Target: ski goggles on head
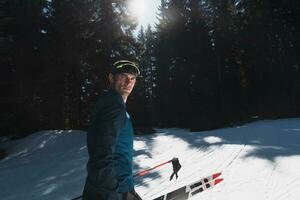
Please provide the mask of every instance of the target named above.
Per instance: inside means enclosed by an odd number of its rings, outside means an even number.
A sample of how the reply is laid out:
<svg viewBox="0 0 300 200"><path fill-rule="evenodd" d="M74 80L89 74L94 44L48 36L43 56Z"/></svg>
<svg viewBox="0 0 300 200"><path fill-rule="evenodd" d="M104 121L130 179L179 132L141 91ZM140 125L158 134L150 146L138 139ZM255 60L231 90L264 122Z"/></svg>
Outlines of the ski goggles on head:
<svg viewBox="0 0 300 200"><path fill-rule="evenodd" d="M113 67L111 72L112 74L123 73L129 73L133 74L137 76L140 74L140 71L137 64L133 62L126 60L122 60L118 61L114 63L113 62Z"/></svg>

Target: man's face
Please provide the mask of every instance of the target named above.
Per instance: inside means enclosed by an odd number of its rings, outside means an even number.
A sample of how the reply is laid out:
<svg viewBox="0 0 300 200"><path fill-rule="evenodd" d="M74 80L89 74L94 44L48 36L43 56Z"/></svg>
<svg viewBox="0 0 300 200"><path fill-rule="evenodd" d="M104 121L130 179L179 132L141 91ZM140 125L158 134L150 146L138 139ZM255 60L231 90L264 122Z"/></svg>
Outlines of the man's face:
<svg viewBox="0 0 300 200"><path fill-rule="evenodd" d="M136 81L136 77L134 74L126 73L118 73L114 75L113 74L109 74L109 78L110 84L111 84L113 89L114 89L118 92L123 96L124 95L128 96L132 91L135 85Z"/></svg>

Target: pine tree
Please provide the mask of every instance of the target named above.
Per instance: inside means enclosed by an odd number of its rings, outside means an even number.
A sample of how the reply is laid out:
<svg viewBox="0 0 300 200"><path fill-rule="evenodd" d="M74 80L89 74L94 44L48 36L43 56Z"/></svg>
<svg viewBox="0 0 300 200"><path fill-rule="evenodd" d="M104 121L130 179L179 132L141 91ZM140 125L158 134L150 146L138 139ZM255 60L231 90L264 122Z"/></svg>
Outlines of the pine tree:
<svg viewBox="0 0 300 200"><path fill-rule="evenodd" d="M37 94L37 86L40 81L39 75L41 70L39 67L42 63L41 58L41 47L40 43L42 35L40 24L43 18L41 14L42 8L46 1L32 1L28 0L24 1L13 1L2 1L1 3L4 9L2 14L7 16L7 18L2 18L2 23L6 23L5 28L2 33L9 48L4 51L3 57L1 57L1 63L3 60L5 64L1 70L8 70L2 74L7 76L4 79L8 78L5 87L10 92L3 93L6 98L10 100L3 104L5 118L8 123L6 123L8 132L21 135L30 133L33 130L40 124L39 111L39 98Z"/></svg>
<svg viewBox="0 0 300 200"><path fill-rule="evenodd" d="M139 124L145 127L150 127L157 122L155 114L155 107L154 103L156 99L156 96L154 92L157 82L156 83L157 76L155 63L156 59L154 55L154 35L150 25L148 25L146 32L142 26L137 36L137 39L140 44L140 50L139 63L141 70L141 75L138 82L136 90L139 95L140 99L139 106L143 105L139 110Z"/></svg>
<svg viewBox="0 0 300 200"><path fill-rule="evenodd" d="M125 3L122 1L115 1L113 2L106 0L101 1L96 0L92 1L51 1L49 18L51 18L49 25L48 37L51 41L52 46L49 50L48 70L55 75L57 85L51 85L52 89L60 96L54 99L63 102L61 110L63 111L62 115L63 120L57 118L59 122L55 124L63 122L63 127L68 128L81 127L87 124L87 116L99 93L103 89L107 87L107 75L113 62L119 59L124 58L128 59L135 58L136 50L135 42L132 36L132 31L135 24L129 20L126 11Z"/></svg>
<svg viewBox="0 0 300 200"><path fill-rule="evenodd" d="M203 129L209 129L221 122L218 121L219 109L218 111L217 92L218 72L217 63L213 51L212 37L209 33L211 28L210 21L210 16L205 15L206 4L202 5L196 0L188 1L187 8L188 12L187 16L188 20L187 19L186 47L187 66L189 66L188 73L189 71L189 94L191 108L189 109L190 115L190 122L189 124L192 130Z"/></svg>
<svg viewBox="0 0 300 200"><path fill-rule="evenodd" d="M12 60L13 55L10 49L12 49L14 42L16 33L12 29L11 24L14 19L14 17L11 6L9 8L9 1L1 1L0 4L0 59L1 71L0 75L1 79L0 84L0 89L1 93L0 104L1 111L0 118L0 130L1 134L8 134L14 132L14 128L13 119L16 115L16 109L15 105L17 101L17 96L16 91L13 89L16 88L16 83L13 82L14 72L16 67L13 63L13 58Z"/></svg>

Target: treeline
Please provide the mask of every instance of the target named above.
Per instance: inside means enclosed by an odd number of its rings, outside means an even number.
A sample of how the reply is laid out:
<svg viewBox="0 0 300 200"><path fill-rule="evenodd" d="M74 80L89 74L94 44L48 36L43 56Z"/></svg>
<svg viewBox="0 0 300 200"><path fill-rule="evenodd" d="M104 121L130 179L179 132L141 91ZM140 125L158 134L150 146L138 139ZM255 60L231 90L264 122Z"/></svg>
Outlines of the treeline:
<svg viewBox="0 0 300 200"><path fill-rule="evenodd" d="M300 55L300 27L298 22L300 18L300 6L299 1L293 0L286 1L256 0L250 1L244 0L205 0L201 1L197 0L162 0L159 15L159 22L154 32L149 28L145 31L140 31L139 38L147 48L140 61L144 67L145 101L146 108L151 120L140 119L140 123L147 121L163 126L174 126L185 127L195 130L205 130L244 122L258 118L294 117L300 115L300 71L299 67Z"/></svg>
<svg viewBox="0 0 300 200"><path fill-rule="evenodd" d="M107 73L112 62L117 59L135 59L138 46L131 32L136 28L136 22L130 19L125 9L125 1L119 0L71 0L6 0L1 3L2 10L1 14L2 22L1 40L5 41L1 47L3 49L1 57L1 121L1 134L11 133L20 134L26 134L41 129L74 129L85 128L87 121L87 115L99 91L107 86Z"/></svg>
<svg viewBox="0 0 300 200"><path fill-rule="evenodd" d="M130 14L126 6L126 1L118 0L2 0L0 16L1 90L0 104L1 110L0 126L1 134L26 134L36 130L51 129L82 129L86 127L88 114L99 92L107 86L107 74L112 63L119 59L129 59L138 61L142 69L142 75L139 79L137 86L128 103L136 127L183 127L199 130L215 128L249 120L252 116L269 117L291 117L300 115L300 58L299 2L295 0L283 1L259 0L245 1L231 0L227 1L217 0L162 0L157 16L159 20L155 28L147 27L141 29L136 38L133 31L137 28L137 22Z"/></svg>

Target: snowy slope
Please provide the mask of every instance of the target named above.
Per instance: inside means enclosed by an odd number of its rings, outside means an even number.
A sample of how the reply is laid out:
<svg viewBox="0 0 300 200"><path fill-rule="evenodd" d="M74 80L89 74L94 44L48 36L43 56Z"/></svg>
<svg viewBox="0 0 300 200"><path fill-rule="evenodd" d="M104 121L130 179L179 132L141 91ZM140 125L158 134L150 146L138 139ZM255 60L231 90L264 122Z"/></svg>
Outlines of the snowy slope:
<svg viewBox="0 0 300 200"><path fill-rule="evenodd" d="M6 145L12 146L9 150L10 155L4 160L0 161L0 199L3 200L64 200L69 200L80 193L82 189L83 181L85 177L85 164L87 161L87 153L85 141L85 136L84 132L76 131L57 131L46 131L38 132L25 138Z"/></svg>
<svg viewBox="0 0 300 200"><path fill-rule="evenodd" d="M221 171L224 181L211 190L202 193L193 199L214 200L300 200L300 119L284 119L282 120L262 121L246 124L239 127L191 133L183 129L158 129L156 134L147 136L139 136L135 138L135 167L134 172L157 165L174 157L178 157L182 165L178 180L168 181L172 171L171 165L164 166L150 174L136 180L136 190L145 199L152 199L166 192L180 187L212 173ZM86 174L85 167L87 156L84 132L76 131L42 131L34 134L24 139L16 141L9 145L10 156L4 160L0 161L0 195L1 199L13 200L22 199L28 200L45 199L69 200L81 194Z"/></svg>

